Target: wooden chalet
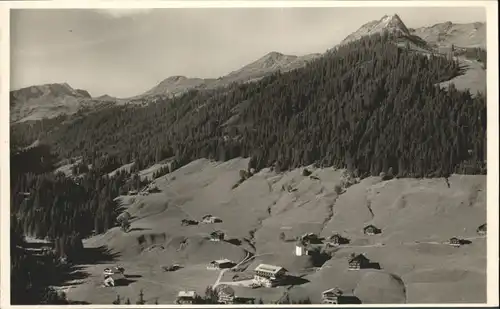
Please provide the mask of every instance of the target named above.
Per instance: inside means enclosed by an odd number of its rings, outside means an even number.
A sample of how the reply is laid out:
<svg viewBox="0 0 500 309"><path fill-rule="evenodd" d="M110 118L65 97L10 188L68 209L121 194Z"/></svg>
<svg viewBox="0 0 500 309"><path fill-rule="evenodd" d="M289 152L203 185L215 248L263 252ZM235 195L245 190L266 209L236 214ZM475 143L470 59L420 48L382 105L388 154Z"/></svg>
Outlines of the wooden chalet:
<svg viewBox="0 0 500 309"><path fill-rule="evenodd" d="M451 239L450 237L449 244L452 246L456 247L460 247L461 245L461 241L460 239L456 237L452 237Z"/></svg>
<svg viewBox="0 0 500 309"><path fill-rule="evenodd" d="M339 297L341 297L343 293L339 288L333 288L322 292L322 303L325 304L338 304L339 302Z"/></svg>
<svg viewBox="0 0 500 309"><path fill-rule="evenodd" d="M357 255L353 253L349 259L348 261L349 269L352 270L357 270L361 269L366 268L369 266L370 262L368 258L363 254L359 254Z"/></svg>
<svg viewBox="0 0 500 309"><path fill-rule="evenodd" d="M381 232L381 230L373 225L372 226L371 224L365 227L364 227L363 231L365 235L370 235L370 236L378 234L382 233Z"/></svg>

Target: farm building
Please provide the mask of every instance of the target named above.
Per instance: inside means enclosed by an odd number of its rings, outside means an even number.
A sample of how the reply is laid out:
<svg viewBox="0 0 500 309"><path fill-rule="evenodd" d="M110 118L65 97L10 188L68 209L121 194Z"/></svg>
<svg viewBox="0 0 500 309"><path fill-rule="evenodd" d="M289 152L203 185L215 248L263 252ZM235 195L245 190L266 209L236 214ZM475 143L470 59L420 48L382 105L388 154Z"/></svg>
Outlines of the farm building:
<svg viewBox="0 0 500 309"><path fill-rule="evenodd" d="M228 285L224 284L222 284L217 286L214 290L217 296L218 300L219 303L224 304L233 304L235 297L235 292L233 288Z"/></svg>
<svg viewBox="0 0 500 309"><path fill-rule="evenodd" d="M137 190L130 190L128 193L128 195L137 195L138 191L137 193Z"/></svg>
<svg viewBox="0 0 500 309"><path fill-rule="evenodd" d="M110 273L105 273L104 276L104 286L108 287L113 286L118 286L122 284L126 281L126 278L123 273L116 273L108 274Z"/></svg>
<svg viewBox="0 0 500 309"><path fill-rule="evenodd" d="M219 260L211 261L207 267L207 269L222 269L229 268L235 265L236 264L232 261L228 259L221 259Z"/></svg>
<svg viewBox="0 0 500 309"><path fill-rule="evenodd" d="M484 224L480 225L477 229L477 233L480 235L486 235L487 230L487 226L485 222Z"/></svg>
<svg viewBox="0 0 500 309"><path fill-rule="evenodd" d="M339 302L339 298L343 293L340 289L336 288L333 288L322 292L322 303L325 304L338 304Z"/></svg>
<svg viewBox="0 0 500 309"><path fill-rule="evenodd" d="M206 224L221 223L222 221L221 219L215 216L209 214L202 216L202 222Z"/></svg>
<svg viewBox="0 0 500 309"><path fill-rule="evenodd" d="M357 255L353 253L352 252L351 256L348 261L350 271L351 270L357 270L365 268L369 265L370 260L363 255L365 254L359 254Z"/></svg>
<svg viewBox="0 0 500 309"><path fill-rule="evenodd" d="M211 233L210 234L209 236L211 241L220 241L224 240L224 236L225 236L224 232L220 231L215 231Z"/></svg>
<svg viewBox="0 0 500 309"><path fill-rule="evenodd" d="M329 238L329 244L335 246L341 245L347 243L347 239L343 237L339 234L335 234L330 237Z"/></svg>
<svg viewBox="0 0 500 309"><path fill-rule="evenodd" d="M183 219L181 220L181 224L182 226L191 225L197 225L198 223L198 221L187 219Z"/></svg>
<svg viewBox="0 0 500 309"><path fill-rule="evenodd" d="M309 251L307 246L304 244L300 242L297 242L296 245L295 254L296 256L300 256L309 255Z"/></svg>
<svg viewBox="0 0 500 309"><path fill-rule="evenodd" d="M461 244L461 240L456 237L452 237L451 239L450 237L449 244L455 247L459 247Z"/></svg>
<svg viewBox="0 0 500 309"><path fill-rule="evenodd" d="M364 234L369 235L375 235L381 233L381 230L376 227L373 225L367 225L363 230Z"/></svg>
<svg viewBox="0 0 500 309"><path fill-rule="evenodd" d="M175 302L177 304L192 304L196 303L198 298L196 292L194 291L180 291L178 294L178 295Z"/></svg>
<svg viewBox="0 0 500 309"><path fill-rule="evenodd" d="M278 285L284 275L285 275L286 271L283 267L265 264L261 264L256 267L253 281L257 284L262 285L266 287L272 287Z"/></svg>
<svg viewBox="0 0 500 309"><path fill-rule="evenodd" d="M301 241L307 243L315 242L319 241L319 236L313 233L307 233L303 235L300 238Z"/></svg>

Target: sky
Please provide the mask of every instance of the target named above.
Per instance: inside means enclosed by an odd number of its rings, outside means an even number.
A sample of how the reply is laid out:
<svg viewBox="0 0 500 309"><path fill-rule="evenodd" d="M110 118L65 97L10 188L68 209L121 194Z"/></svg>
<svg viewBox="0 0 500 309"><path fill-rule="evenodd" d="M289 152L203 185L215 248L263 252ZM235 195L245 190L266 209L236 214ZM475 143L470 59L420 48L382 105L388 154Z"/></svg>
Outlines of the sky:
<svg viewBox="0 0 500 309"><path fill-rule="evenodd" d="M122 98L133 96L145 92L169 76L180 75L189 77L216 78L238 69L272 51L296 55L312 53L321 53L334 46L365 23L380 18L385 15L398 14L407 27L413 28L449 21L456 23L486 22L485 8L438 8L338 7L329 8L182 8L131 10L111 9L107 10L75 9L20 9L11 11L11 90L38 84L66 82L74 88L85 89L94 97L106 94Z"/></svg>

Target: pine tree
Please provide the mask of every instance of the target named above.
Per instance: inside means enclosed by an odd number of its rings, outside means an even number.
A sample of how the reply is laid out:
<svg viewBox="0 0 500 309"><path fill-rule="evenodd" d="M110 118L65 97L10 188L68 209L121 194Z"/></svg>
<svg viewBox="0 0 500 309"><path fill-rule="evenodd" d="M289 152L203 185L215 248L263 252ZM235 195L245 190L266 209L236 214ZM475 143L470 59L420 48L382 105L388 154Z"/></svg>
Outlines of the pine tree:
<svg viewBox="0 0 500 309"><path fill-rule="evenodd" d="M117 293L117 296L115 300L114 299L113 304L117 305L121 304L121 300L119 295Z"/></svg>
<svg viewBox="0 0 500 309"><path fill-rule="evenodd" d="M144 299L144 296L143 291L141 288L139 295L139 299L136 303L136 304L141 305L145 304L146 303Z"/></svg>

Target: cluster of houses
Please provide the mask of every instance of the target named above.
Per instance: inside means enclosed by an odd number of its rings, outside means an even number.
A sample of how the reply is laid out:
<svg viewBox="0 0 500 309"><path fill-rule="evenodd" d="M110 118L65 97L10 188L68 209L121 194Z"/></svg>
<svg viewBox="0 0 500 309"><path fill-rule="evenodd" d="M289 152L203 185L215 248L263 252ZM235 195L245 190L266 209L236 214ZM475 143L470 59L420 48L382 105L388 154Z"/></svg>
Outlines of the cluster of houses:
<svg viewBox="0 0 500 309"><path fill-rule="evenodd" d="M259 286L270 287L276 287L286 276L287 270L282 267L268 264L260 264L255 268L253 282ZM236 294L234 288L227 284L221 284L213 288L219 304L227 304L244 303L249 299ZM337 288L333 288L322 292L322 304L337 304L342 303L343 292ZM177 304L196 304L200 299L195 291L180 291L175 302ZM362 267L363 262L359 259L359 255L349 263L358 261L357 267ZM232 263L228 260L221 260L219 265ZM215 268L217 263L213 263Z"/></svg>
<svg viewBox="0 0 500 309"><path fill-rule="evenodd" d="M223 221L218 217L214 216L210 214L207 214L202 217L201 221L194 220L190 219L182 219L181 221L181 225L185 226L192 225L198 225L199 223L206 224L211 224L220 223Z"/></svg>
<svg viewBox="0 0 500 309"><path fill-rule="evenodd" d="M312 244L322 243L318 235L311 233L306 233L298 238L296 243L295 254L297 256L310 255L316 251L311 250ZM334 234L326 239L325 248L335 247L347 244L351 241L349 239L337 233ZM381 229L380 229L373 225L369 225L363 228L363 234L370 236L376 235L381 233Z"/></svg>
<svg viewBox="0 0 500 309"><path fill-rule="evenodd" d="M287 276L287 270L280 266L265 264L260 264L255 268L252 280L252 287L275 287L281 284ZM315 233L307 233L297 238L295 254L298 256L310 255L312 251L310 248L312 244L322 244L322 240ZM246 303L236 295L233 288L226 284L221 284L216 287L214 291L220 304ZM348 270L357 270L374 267L374 265L379 263L373 263L363 254L358 254L352 253L348 259ZM332 288L322 292L322 304L337 304L342 303L343 292L337 288ZM200 298L195 291L180 291L176 300L176 304L196 304ZM326 239L326 247L333 247L348 244L350 240L337 233L336 233ZM206 269L225 269L234 267L235 263L228 259L221 259L210 262ZM381 230L373 225L369 225L363 228L363 234L370 236L380 234ZM224 240L225 235L223 231L215 230L209 236L211 241L220 241ZM218 218L210 215L206 215L202 218L204 223L216 223ZM464 242L456 237L452 237L449 242L451 246L459 246ZM478 235L486 235L486 223L477 228ZM109 277L117 273L113 272Z"/></svg>
<svg viewBox="0 0 500 309"><path fill-rule="evenodd" d="M218 304L228 304L226 305L235 304L245 304L248 300L255 299L235 294L237 293L235 291L231 286L224 284L220 284L214 288L214 292L216 296ZM201 303L201 297L194 291L180 291L176 299L175 304L194 304Z"/></svg>
<svg viewBox="0 0 500 309"><path fill-rule="evenodd" d="M286 271L283 267L266 264L260 264L254 269L253 284L257 286L269 287L277 287L286 276ZM219 303L224 304L243 303L248 300L246 297L238 297L235 293L233 288L226 284L220 284L215 287L214 291L217 297ZM198 297L196 292L192 291L180 291L175 302L178 304L196 304ZM234 262L227 259L222 259L220 260L213 261L206 267L209 269L219 269L234 267Z"/></svg>

